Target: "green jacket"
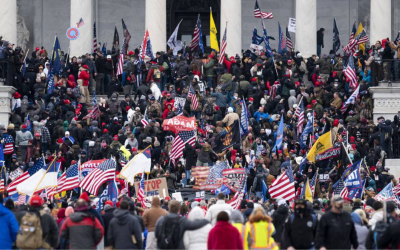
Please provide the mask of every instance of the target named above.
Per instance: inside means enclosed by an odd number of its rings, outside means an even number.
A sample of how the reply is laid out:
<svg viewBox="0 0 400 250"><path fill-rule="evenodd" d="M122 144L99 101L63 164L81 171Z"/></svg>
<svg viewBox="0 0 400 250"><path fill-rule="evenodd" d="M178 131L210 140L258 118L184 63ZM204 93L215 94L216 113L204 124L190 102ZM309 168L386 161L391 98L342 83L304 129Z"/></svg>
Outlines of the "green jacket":
<svg viewBox="0 0 400 250"><path fill-rule="evenodd" d="M210 59L208 63L204 64L205 72L206 76L210 77L214 77L215 76L214 69L215 61L214 59Z"/></svg>

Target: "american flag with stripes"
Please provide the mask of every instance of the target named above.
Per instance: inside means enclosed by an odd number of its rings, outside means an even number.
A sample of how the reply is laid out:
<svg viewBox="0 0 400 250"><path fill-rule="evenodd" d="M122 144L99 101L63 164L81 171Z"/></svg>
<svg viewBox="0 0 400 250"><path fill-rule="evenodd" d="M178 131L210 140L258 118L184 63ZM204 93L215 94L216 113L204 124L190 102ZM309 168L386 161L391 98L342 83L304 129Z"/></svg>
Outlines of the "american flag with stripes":
<svg viewBox="0 0 400 250"><path fill-rule="evenodd" d="M147 43L149 35L149 33L147 29L146 30L145 35L140 48L139 57L139 62L144 62L145 56L146 56L147 48Z"/></svg>
<svg viewBox="0 0 400 250"><path fill-rule="evenodd" d="M259 7L258 1L256 0L254 10L254 15L256 18L269 19L273 19L273 15L272 12L262 12Z"/></svg>
<svg viewBox="0 0 400 250"><path fill-rule="evenodd" d="M27 203L27 196L28 198L30 197L24 194L20 194L18 197L18 205L22 205Z"/></svg>
<svg viewBox="0 0 400 250"><path fill-rule="evenodd" d="M28 179L29 177L33 175L38 171L44 166L44 160L42 156L31 168L30 168L23 174L17 178L6 187L6 189L9 195L13 195L13 194L17 193L17 186L21 183Z"/></svg>
<svg viewBox="0 0 400 250"><path fill-rule="evenodd" d="M14 150L14 138L10 135L6 134L6 135L3 134L4 138L3 136L4 142L4 154L6 155L13 154Z"/></svg>
<svg viewBox="0 0 400 250"><path fill-rule="evenodd" d="M334 192L335 195L339 195L343 198L347 198L348 196L348 191L344 184L343 180L341 178L336 185L336 189L335 187Z"/></svg>
<svg viewBox="0 0 400 250"><path fill-rule="evenodd" d="M119 151L120 161L121 166L123 169L128 161L124 155L122 151Z"/></svg>
<svg viewBox="0 0 400 250"><path fill-rule="evenodd" d="M199 47L204 54L204 48L202 39L201 22L200 15L199 13L198 18L193 35L192 41L191 41L190 45L191 51L197 50L198 45Z"/></svg>
<svg viewBox="0 0 400 250"><path fill-rule="evenodd" d="M81 119L85 119L90 118L94 120L95 120L99 117L100 113L99 107L97 102L96 93L97 92L93 91L92 105L92 109L90 111L86 116Z"/></svg>
<svg viewBox="0 0 400 250"><path fill-rule="evenodd" d="M69 190L79 187L79 182L80 184L79 177L79 168L80 162L78 162L68 168L67 171L62 174L58 179L58 184L57 191L58 193Z"/></svg>
<svg viewBox="0 0 400 250"><path fill-rule="evenodd" d="M98 194L98 190L101 185L107 181L115 180L114 179L115 177L116 163L114 158L110 158L112 159L108 159L101 164L95 169L90 172L80 183L80 187L85 190L92 194L96 195Z"/></svg>
<svg viewBox="0 0 400 250"><path fill-rule="evenodd" d="M169 155L171 160L174 162L183 155L183 151L185 147L186 144L188 144L192 146L192 148L195 144L196 138L195 134L195 130L191 131L182 131L178 133L173 142L172 145Z"/></svg>
<svg viewBox="0 0 400 250"><path fill-rule="evenodd" d="M369 38L364 29L362 32L353 39L349 41L349 44L344 47L343 50L345 53L349 55L354 53L356 51L356 47L357 45L365 43L369 41Z"/></svg>
<svg viewBox="0 0 400 250"><path fill-rule="evenodd" d="M191 175L195 180L195 184L193 187L193 189L198 190L204 190L204 188L206 185L207 180L209 175L210 169L210 167L206 166L197 166L191 169Z"/></svg>
<svg viewBox="0 0 400 250"><path fill-rule="evenodd" d="M293 173L291 167L289 167L285 172L285 173L280 175L271 185L269 189L269 192L272 198L276 199L277 198L281 198L285 200L289 200L289 201L295 198L295 190Z"/></svg>
<svg viewBox="0 0 400 250"><path fill-rule="evenodd" d="M131 36L122 18L123 33L124 35L124 40L123 45L120 51L119 62L118 60L117 76L122 74L123 73L124 55L125 54L128 47L129 42L131 38Z"/></svg>
<svg viewBox="0 0 400 250"><path fill-rule="evenodd" d="M354 59L352 55L350 55L349 58L348 63L344 70L344 73L346 77L350 80L349 82L349 86L352 88L356 88L358 83L357 78L354 62Z"/></svg>
<svg viewBox="0 0 400 250"><path fill-rule="evenodd" d="M304 102L302 99L301 102L298 107L295 113L295 117L298 118L297 125L297 133L298 137L303 131L304 115Z"/></svg>
<svg viewBox="0 0 400 250"><path fill-rule="evenodd" d="M397 205L400 205L400 201L397 199L396 194L393 189L393 185L392 182L389 182L389 184L377 194L374 198L375 200L380 201L393 201L397 203Z"/></svg>
<svg viewBox="0 0 400 250"><path fill-rule="evenodd" d="M399 184L393 188L393 191L394 195L399 196L400 196L400 184Z"/></svg>
<svg viewBox="0 0 400 250"><path fill-rule="evenodd" d="M239 209L240 207L240 205L246 192L246 186L247 180L245 180L242 184L240 188L235 194L233 198L229 201L227 203L234 209Z"/></svg>
<svg viewBox="0 0 400 250"><path fill-rule="evenodd" d="M96 26L96 22L94 22L93 29L93 53L97 53L97 33Z"/></svg>
<svg viewBox="0 0 400 250"><path fill-rule="evenodd" d="M83 18L80 18L79 22L77 24L77 28L79 28L84 25L84 21Z"/></svg>
<svg viewBox="0 0 400 250"><path fill-rule="evenodd" d="M293 49L293 45L290 34L288 30L288 27L286 27L286 46L288 51L291 51Z"/></svg>
<svg viewBox="0 0 400 250"><path fill-rule="evenodd" d="M357 31L356 26L356 22L354 22L350 36L349 41L349 43L353 40L356 33L356 29Z"/></svg>
<svg viewBox="0 0 400 250"><path fill-rule="evenodd" d="M138 186L137 196L137 200L141 203L141 206L144 210L146 207L145 196L144 192L145 186L145 174L143 171L142 177Z"/></svg>
<svg viewBox="0 0 400 250"><path fill-rule="evenodd" d="M226 25L223 38L221 43L221 47L219 59L219 64L223 64L223 62L225 57L225 53L227 45L227 23Z"/></svg>
<svg viewBox="0 0 400 250"><path fill-rule="evenodd" d="M190 85L188 95L187 97L191 99L191 107L193 110L197 110L199 106L199 105L198 101L197 96L193 87L191 83Z"/></svg>
<svg viewBox="0 0 400 250"><path fill-rule="evenodd" d="M312 195L314 195L316 182L317 180L318 171L316 171L314 175L309 184L310 186L310 190L311 188Z"/></svg>
<svg viewBox="0 0 400 250"><path fill-rule="evenodd" d="M0 164L2 164L0 175L0 193L4 193L5 189L6 179L6 170L5 166L4 161Z"/></svg>
<svg viewBox="0 0 400 250"><path fill-rule="evenodd" d="M352 94L346 101L342 106L341 109L342 114L346 112L347 109L350 104L354 104L355 103L357 98L359 94L359 92L360 86L357 87L357 88Z"/></svg>
<svg viewBox="0 0 400 250"><path fill-rule="evenodd" d="M144 128L145 127L149 124L149 123L147 111L147 107L145 111L144 117L141 121L141 122Z"/></svg>

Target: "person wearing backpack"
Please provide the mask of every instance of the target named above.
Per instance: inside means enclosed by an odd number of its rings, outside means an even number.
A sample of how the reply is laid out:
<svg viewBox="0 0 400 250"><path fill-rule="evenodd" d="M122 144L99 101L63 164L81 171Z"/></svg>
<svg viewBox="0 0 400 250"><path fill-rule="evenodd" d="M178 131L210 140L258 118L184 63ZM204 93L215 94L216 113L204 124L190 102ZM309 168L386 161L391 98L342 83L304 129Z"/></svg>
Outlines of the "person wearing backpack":
<svg viewBox="0 0 400 250"><path fill-rule="evenodd" d="M42 198L38 195L33 195L28 202L28 210L21 211L15 215L19 225L19 231L16 242L16 246L21 249L36 249L40 248L47 249L56 248L59 242L58 237L58 228L56 222L51 215L46 213L42 210L42 206L44 202Z"/></svg>
<svg viewBox="0 0 400 250"><path fill-rule="evenodd" d="M331 210L325 213L321 218L319 222L315 242L315 248L324 250L329 249L350 249L352 246L354 250L358 248L358 242L356 230L353 222L349 213L343 211L343 207L344 199L339 195L335 195L331 200L332 206Z"/></svg>
<svg viewBox="0 0 400 250"><path fill-rule="evenodd" d="M102 225L100 221L93 214L89 212L90 208L87 203L85 199L80 198L77 202L75 206L75 212L73 213L65 220L60 229L60 236L65 239L68 239L70 243L70 249L95 249L100 242L104 234L104 230Z"/></svg>
<svg viewBox="0 0 400 250"><path fill-rule="evenodd" d="M0 245L2 249L11 249L14 242L15 242L19 228L18 223L15 217L11 211L3 205L3 197L1 193L0 196Z"/></svg>
<svg viewBox="0 0 400 250"><path fill-rule="evenodd" d="M155 228L155 236L157 240L157 247L160 249L184 249L183 236L186 230L196 230L201 228L209 223L207 220L199 220L191 221L184 217L180 217L179 213L181 205L180 202L174 200L169 202L168 207L170 213L158 219Z"/></svg>
<svg viewBox="0 0 400 250"><path fill-rule="evenodd" d="M215 108L216 105L213 103L213 99L212 98L208 98L207 100L207 104L204 106L203 111L202 113L205 114L205 118L208 124L213 124Z"/></svg>
<svg viewBox="0 0 400 250"><path fill-rule="evenodd" d="M315 215L309 213L309 211L306 206L306 200L302 199L295 200L295 206L294 213L290 215L284 226L284 230L282 236L281 247L293 250L294 249L309 249L314 248L314 244L317 226L318 223Z"/></svg>

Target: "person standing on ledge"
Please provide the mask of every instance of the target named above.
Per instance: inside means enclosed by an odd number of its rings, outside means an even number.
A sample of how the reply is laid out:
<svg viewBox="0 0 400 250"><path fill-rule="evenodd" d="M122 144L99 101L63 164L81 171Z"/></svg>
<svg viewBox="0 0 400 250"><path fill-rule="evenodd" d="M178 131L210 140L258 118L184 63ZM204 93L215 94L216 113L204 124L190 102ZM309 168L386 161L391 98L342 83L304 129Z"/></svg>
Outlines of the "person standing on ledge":
<svg viewBox="0 0 400 250"><path fill-rule="evenodd" d="M324 34L325 30L324 28L320 28L317 32L317 53L318 57L321 57L321 48L324 48Z"/></svg>

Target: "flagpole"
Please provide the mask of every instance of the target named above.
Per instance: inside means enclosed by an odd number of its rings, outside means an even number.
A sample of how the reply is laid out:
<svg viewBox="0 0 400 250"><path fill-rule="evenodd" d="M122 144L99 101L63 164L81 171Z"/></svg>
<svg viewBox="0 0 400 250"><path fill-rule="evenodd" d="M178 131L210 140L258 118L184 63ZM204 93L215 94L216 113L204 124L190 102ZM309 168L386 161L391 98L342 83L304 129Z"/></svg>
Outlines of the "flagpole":
<svg viewBox="0 0 400 250"><path fill-rule="evenodd" d="M300 105L302 102L304 96L302 96L300 100L294 113L295 115L297 111L300 106Z"/></svg>
<svg viewBox="0 0 400 250"><path fill-rule="evenodd" d="M44 174L39 182L35 188L34 193L33 191L33 195L37 190L37 187L40 185L43 179L47 173L49 169L52 165L55 160L57 159L55 155L54 158L47 169L46 170L45 174Z"/></svg>
<svg viewBox="0 0 400 250"><path fill-rule="evenodd" d="M30 49L27 49L27 51L24 58L23 63L23 65L21 65L20 70L21 71L26 61L26 59Z"/></svg>

